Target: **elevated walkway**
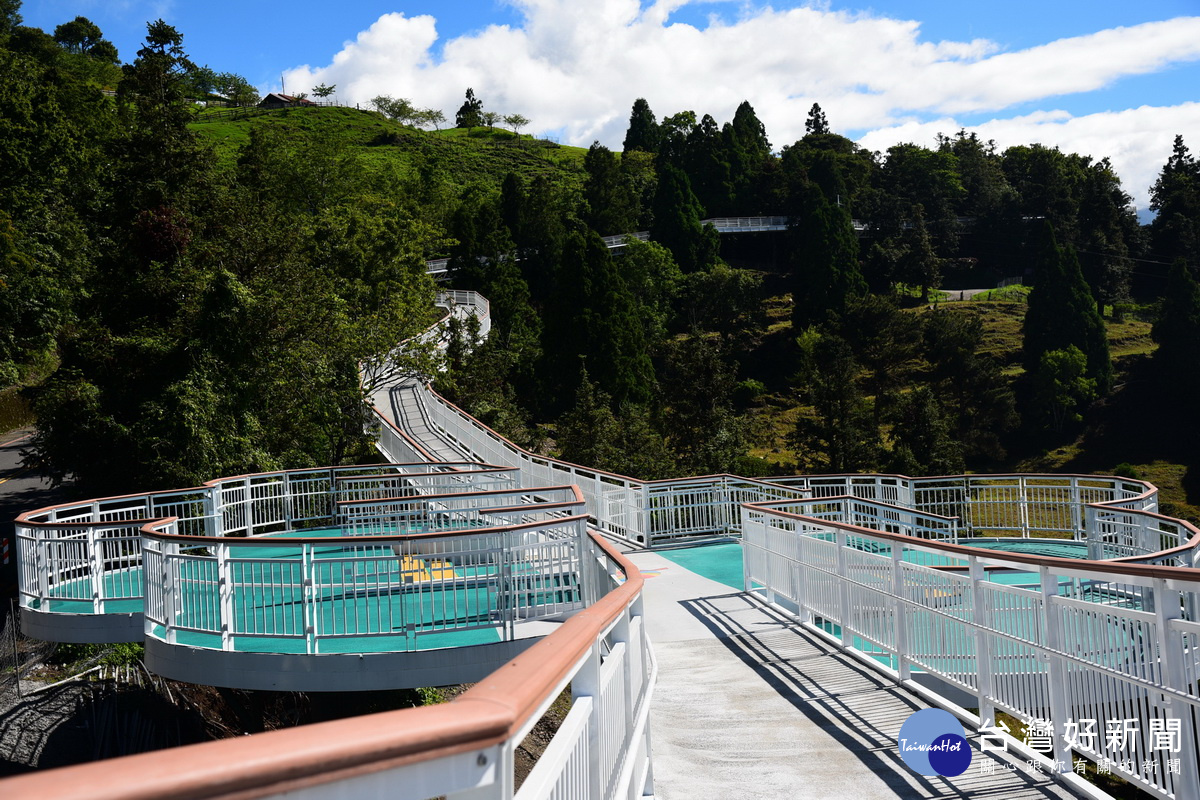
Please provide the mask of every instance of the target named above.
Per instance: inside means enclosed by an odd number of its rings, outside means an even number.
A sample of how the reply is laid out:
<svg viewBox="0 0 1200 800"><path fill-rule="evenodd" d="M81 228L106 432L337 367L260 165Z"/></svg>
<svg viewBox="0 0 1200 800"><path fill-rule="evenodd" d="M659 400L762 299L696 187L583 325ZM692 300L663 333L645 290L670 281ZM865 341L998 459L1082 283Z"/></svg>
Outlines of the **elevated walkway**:
<svg viewBox="0 0 1200 800"><path fill-rule="evenodd" d="M418 396L418 386L411 381L397 386L385 387L379 390L374 397L375 407L384 414L385 418L402 430L422 448L430 459L440 461L456 461L463 460L465 449L457 446L436 431L431 424Z"/></svg>
<svg viewBox="0 0 1200 800"><path fill-rule="evenodd" d="M982 798L1009 800L1076 797L1047 775L1034 776L1016 754L980 754L974 730L966 730L974 751L969 771L955 778L923 777L904 766L895 744L901 725L913 711L930 706L798 626L789 616L723 584L694 573L654 551L627 555L644 572L647 629L659 660L659 676L651 711L651 732L654 748L655 796L664 800L812 797L858 800L893 798Z"/></svg>
<svg viewBox="0 0 1200 800"><path fill-rule="evenodd" d="M340 658L367 676L378 672L335 639L403 635L404 657L445 656L449 666L482 645L421 650L415 638L493 629L504 647L525 648L516 623L558 627L452 703L223 743L7 784L19 796L117 800L138 780L142 796L487 798L614 797L1052 798L1106 796L1071 772L1076 755L1090 759L1163 800L1200 799L1198 659L1200 639L1200 529L1157 512L1157 488L1143 482L1101 475L831 475L755 480L726 474L647 482L524 451L421 385L402 382L375 395L379 448L395 464L237 476L182 490L88 501L29 512L18 519L24 617L113 617L109 604L144 598L149 667L197 668L189 636L213 634L209 657L259 675L282 674L290 666L238 651L239 639L291 639L302 652L270 654L324 668ZM947 779L920 777L901 762L896 743L901 724L927 702L958 715L976 752L967 773ZM1126 719L1138 725L1129 752L1151 757L1121 765L1104 742L1054 736L1051 758L1039 760L1011 737L998 737L1004 756L978 751L978 728L999 709L1026 725ZM275 603L273 566L247 578L243 547L280 548L275 534L335 525L354 527L352 548L383 545L382 557L346 553L332 571L318 554L330 541L308 535L293 561L300 602ZM565 689L571 710L524 785L514 786L514 751ZM461 520L464 509L499 518L491 529L380 536L380 518L394 513ZM978 537L1067 540L1088 559L963 546ZM414 619L403 601L386 627L357 612L360 601L409 597L426 593L436 613ZM598 531L636 547L724 539L727 557L682 550L621 554ZM448 316L474 315L487 333L488 302L471 291L440 295ZM182 583L204 579L212 613L194 620ZM239 614L238 592L264 607L289 606L294 614ZM461 681L430 664L417 685ZM56 614L55 603L89 600L91 613ZM110 587L107 574L131 575L146 554L140 581ZM1154 747L1154 725L1178 735L1172 747ZM326 621L324 588L345 613ZM496 590L473 604L458 597L486 585ZM453 538L464 545L431 550L430 542ZM494 532L510 537L499 543L470 540ZM414 463L466 457L472 464ZM441 342L441 322L422 336Z"/></svg>

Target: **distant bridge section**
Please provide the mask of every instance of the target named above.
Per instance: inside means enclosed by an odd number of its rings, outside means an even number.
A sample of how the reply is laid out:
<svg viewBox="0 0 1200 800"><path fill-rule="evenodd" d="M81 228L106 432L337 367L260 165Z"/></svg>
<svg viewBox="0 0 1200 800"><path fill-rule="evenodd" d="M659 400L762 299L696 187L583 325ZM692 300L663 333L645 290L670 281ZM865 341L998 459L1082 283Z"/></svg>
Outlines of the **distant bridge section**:
<svg viewBox="0 0 1200 800"><path fill-rule="evenodd" d="M701 225L712 225L719 234L778 232L787 230L789 218L785 216L751 216L747 217L720 217L701 220ZM649 241L650 231L638 231L630 233L605 236L601 238L610 250L619 252L624 249L628 238L632 237L641 241ZM449 258L443 258L426 261L427 272L437 281L449 280ZM867 225L859 220L853 220L854 229L861 233L867 229Z"/></svg>

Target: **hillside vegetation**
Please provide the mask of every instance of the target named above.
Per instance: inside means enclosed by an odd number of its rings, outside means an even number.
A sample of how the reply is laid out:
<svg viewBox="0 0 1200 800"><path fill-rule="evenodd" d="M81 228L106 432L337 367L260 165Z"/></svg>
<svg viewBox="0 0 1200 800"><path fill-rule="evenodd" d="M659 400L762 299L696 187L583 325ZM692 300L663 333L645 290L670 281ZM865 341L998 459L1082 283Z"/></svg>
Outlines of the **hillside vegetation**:
<svg viewBox="0 0 1200 800"><path fill-rule="evenodd" d="M431 376L440 391L520 444L592 466L647 478L719 472L884 471L926 474L1017 468L1141 471L1169 482L1176 503L1187 501L1197 443L1187 401L1200 385L1200 293L1194 274L1200 240L1200 170L1181 137L1151 192L1159 218L1139 227L1119 178L1106 160L1031 144L1002 150L964 130L931 148L904 143L877 154L836 133L816 104L798 141L774 144L748 101L726 123L687 109L658 118L643 99L634 101L622 149L562 147L489 126L471 89L451 128L429 132L401 122L436 118L394 97L372 101L388 114L341 107L295 107L267 113L197 111L190 94L200 85L245 91L235 78L190 63L180 33L161 21L149 25L146 44L128 63L97 71L59 41L9 18L0 32L0 157L0 264L9 290L0 299L0 375L7 386L52 368L42 385L23 391L38 417L35 459L54 476L75 475L89 492L188 485L221 474L369 459L358 371L428 324L435 287L423 269L426 258L449 256L453 286L480 290L492 302L493 330L485 342L467 325L453 331L449 353L411 352L404 371ZM781 215L791 222L785 232L720 236L700 220L729 215ZM611 252L599 237L640 230L652 237ZM97 88L119 70L116 99ZM962 301L956 291L1006 287Z"/></svg>
<svg viewBox="0 0 1200 800"><path fill-rule="evenodd" d="M426 131L401 124L377 112L344 107L296 107L236 118L197 113L189 127L204 140L212 143L220 165L231 169L242 149L250 143L251 131L269 132L297 143L317 141L346 150L372 171L393 171L402 179L418 179L422 173L433 171L450 184L460 187L476 182L491 183L497 190L507 173L517 173L527 177L545 176L577 185L581 182L582 162L586 150L524 136L518 137L508 131L487 129Z"/></svg>

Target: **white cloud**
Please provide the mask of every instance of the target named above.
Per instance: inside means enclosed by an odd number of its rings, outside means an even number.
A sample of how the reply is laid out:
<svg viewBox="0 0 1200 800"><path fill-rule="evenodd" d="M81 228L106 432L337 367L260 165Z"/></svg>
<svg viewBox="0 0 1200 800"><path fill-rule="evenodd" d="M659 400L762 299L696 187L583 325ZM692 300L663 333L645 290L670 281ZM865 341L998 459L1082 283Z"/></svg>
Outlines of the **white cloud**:
<svg viewBox="0 0 1200 800"><path fill-rule="evenodd" d="M660 116L690 108L726 121L744 98L751 101L777 146L803 136L803 123L811 103L820 101L836 130L871 130L863 142L881 142L896 136L932 141L931 132L958 130L952 114L998 112L1023 104L1101 88L1125 76L1154 72L1176 63L1200 60L1200 16L1105 30L1008 53L990 40L923 42L918 22L811 7L783 9L744 3L732 20L711 17L703 28L671 21L671 13L698 0L660 0L644 8L638 0L509 0L524 15L520 26L494 25L444 42L438 55L436 22L431 16L384 15L336 54L328 67L299 67L285 74L289 88L337 83L340 99L364 104L379 93L406 97L419 105L441 108L451 117L470 86L488 109L528 116L535 131L561 131L565 141L586 146L594 139L618 148L634 98L645 97ZM1191 104L1164 109L1140 109L1072 118L1033 114L976 127L987 135L1009 144L1008 136L1040 137L1046 143L1112 157L1129 190L1137 191L1157 168L1144 159L1165 160L1176 123L1195 122Z"/></svg>

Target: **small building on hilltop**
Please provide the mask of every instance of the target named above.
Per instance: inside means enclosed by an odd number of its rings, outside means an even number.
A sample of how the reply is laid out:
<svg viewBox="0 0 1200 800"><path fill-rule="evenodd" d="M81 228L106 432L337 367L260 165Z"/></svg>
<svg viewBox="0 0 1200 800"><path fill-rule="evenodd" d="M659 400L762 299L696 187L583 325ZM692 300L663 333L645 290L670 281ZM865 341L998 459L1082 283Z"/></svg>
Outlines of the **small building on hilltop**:
<svg viewBox="0 0 1200 800"><path fill-rule="evenodd" d="M305 98L300 98L293 96L280 93L269 93L258 103L258 107L265 108L280 108L294 106L316 106L317 104Z"/></svg>

